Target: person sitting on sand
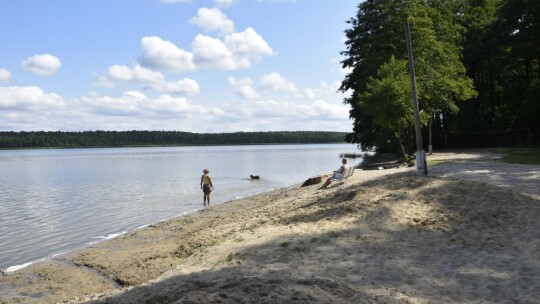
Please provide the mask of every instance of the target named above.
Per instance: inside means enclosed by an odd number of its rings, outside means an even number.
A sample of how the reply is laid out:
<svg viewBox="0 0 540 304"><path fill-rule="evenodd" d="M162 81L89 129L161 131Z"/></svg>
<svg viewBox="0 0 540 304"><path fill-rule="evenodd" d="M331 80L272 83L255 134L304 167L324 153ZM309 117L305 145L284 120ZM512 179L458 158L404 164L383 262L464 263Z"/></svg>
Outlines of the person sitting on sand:
<svg viewBox="0 0 540 304"><path fill-rule="evenodd" d="M201 177L201 190L202 188L204 194L203 199L203 205L206 207L208 203L208 207L210 207L210 196L211 192L214 188L211 178L209 175L209 171L208 169L204 169L203 171L203 175Z"/></svg>
<svg viewBox="0 0 540 304"><path fill-rule="evenodd" d="M347 159L343 158L342 161L342 166L338 169L339 170L333 171L333 175L326 180L325 183L318 189L323 189L327 187L331 183L333 179L341 179L342 177L345 173L347 169Z"/></svg>

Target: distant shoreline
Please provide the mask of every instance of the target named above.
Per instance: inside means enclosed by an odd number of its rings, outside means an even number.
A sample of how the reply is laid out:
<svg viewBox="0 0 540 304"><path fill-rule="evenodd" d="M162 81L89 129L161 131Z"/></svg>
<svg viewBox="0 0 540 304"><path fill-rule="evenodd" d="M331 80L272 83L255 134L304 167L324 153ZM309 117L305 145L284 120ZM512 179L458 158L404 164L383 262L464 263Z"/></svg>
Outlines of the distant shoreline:
<svg viewBox="0 0 540 304"><path fill-rule="evenodd" d="M133 131L92 131L74 132L46 131L15 132L11 131L0 131L0 149L54 148L84 148L89 147L94 148L163 146L197 146L220 145L246 145L279 144L321 144L346 143L346 132L316 131L291 131L269 132L246 132L224 133L193 133L177 131Z"/></svg>
<svg viewBox="0 0 540 304"><path fill-rule="evenodd" d="M219 146L248 146L252 145L255 146L270 145L274 146L285 145L312 145L349 144L346 142L324 142L320 143L255 143L233 144L194 144L172 145L138 145L116 146L93 146L71 147L45 147L11 148L0 148L0 151L5 150L11 150L9 151L18 150L58 150L81 149L96 149L119 148L141 148L164 147L180 147Z"/></svg>

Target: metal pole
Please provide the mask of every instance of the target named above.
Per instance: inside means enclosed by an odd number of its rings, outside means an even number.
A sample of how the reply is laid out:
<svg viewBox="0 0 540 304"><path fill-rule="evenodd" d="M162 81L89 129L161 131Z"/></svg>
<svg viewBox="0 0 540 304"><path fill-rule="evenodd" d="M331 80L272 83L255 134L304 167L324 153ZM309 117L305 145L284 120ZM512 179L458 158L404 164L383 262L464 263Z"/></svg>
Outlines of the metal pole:
<svg viewBox="0 0 540 304"><path fill-rule="evenodd" d="M411 86L413 102L415 123L416 139L417 150L416 155L416 159L417 173L420 175L427 175L427 168L425 152L423 148L421 129L419 114L419 109L416 88L416 84L413 58L411 38L410 35L410 31L408 22L405 22L405 27L406 37L409 68L409 72L411 80Z"/></svg>
<svg viewBox="0 0 540 304"><path fill-rule="evenodd" d="M432 155L433 151L432 148L432 123L433 119L431 118L429 122L429 142L428 151L429 155Z"/></svg>

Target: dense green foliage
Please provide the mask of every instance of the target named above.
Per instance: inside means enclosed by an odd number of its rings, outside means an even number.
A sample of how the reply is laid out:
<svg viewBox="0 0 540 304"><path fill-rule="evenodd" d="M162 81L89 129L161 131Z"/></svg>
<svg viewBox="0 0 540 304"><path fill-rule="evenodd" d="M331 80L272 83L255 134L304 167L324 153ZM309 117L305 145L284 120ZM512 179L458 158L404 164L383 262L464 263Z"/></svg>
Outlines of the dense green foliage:
<svg viewBox="0 0 540 304"><path fill-rule="evenodd" d="M414 152L414 121L405 38L405 20L410 23L421 120L426 138L428 122L432 122L434 146L463 146L529 143L529 132L540 135L540 0L367 0L359 4L356 16L347 22L352 26L345 33L347 38L343 66L352 70L344 79L340 89L352 94L343 101L351 106L350 116L354 120L353 132L346 137L349 142L357 143L366 148L376 147L381 150L399 150L406 154ZM496 131L517 129L522 131L507 134ZM506 142L500 141L509 135Z"/></svg>
<svg viewBox="0 0 540 304"><path fill-rule="evenodd" d="M289 132L247 132L204 134L170 131L97 131L75 132L0 132L0 148L53 148L99 147L144 146L211 145L269 144L316 143L345 143L345 133L337 132L311 132L307 131Z"/></svg>
<svg viewBox="0 0 540 304"><path fill-rule="evenodd" d="M536 142L540 137L540 0L480 0L465 2L464 7L465 14L463 21L468 30L464 38L464 63L479 93L478 97L461 106L461 114L453 120L452 131L493 131L513 129L525 129L536 135ZM511 133L509 140L515 140L517 144L527 141L528 131L523 131L521 137Z"/></svg>

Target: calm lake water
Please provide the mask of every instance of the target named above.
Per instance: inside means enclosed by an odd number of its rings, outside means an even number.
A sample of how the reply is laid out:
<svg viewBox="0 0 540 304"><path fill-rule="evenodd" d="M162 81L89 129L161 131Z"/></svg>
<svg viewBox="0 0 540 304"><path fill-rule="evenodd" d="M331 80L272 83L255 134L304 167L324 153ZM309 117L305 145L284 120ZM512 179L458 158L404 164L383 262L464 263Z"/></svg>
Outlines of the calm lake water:
<svg viewBox="0 0 540 304"><path fill-rule="evenodd" d="M200 189L200 177L204 168L208 168L216 190L212 193L212 205L302 182L307 178L337 169L340 165L339 154L344 153L358 153L356 146L347 144L326 144L322 145L282 145L122 148L27 150L0 150L0 269L14 270L22 266L97 242L167 219L191 212L202 208L202 193ZM248 178L250 174L262 176L260 181L253 181Z"/></svg>

